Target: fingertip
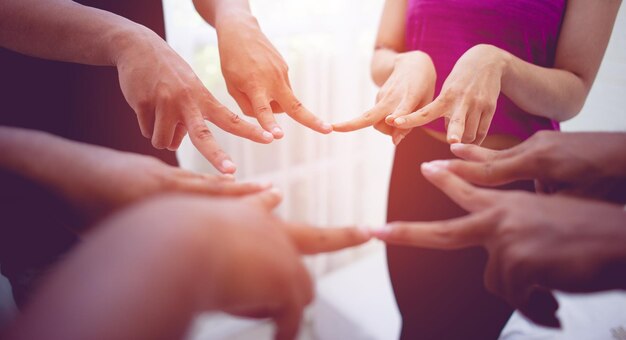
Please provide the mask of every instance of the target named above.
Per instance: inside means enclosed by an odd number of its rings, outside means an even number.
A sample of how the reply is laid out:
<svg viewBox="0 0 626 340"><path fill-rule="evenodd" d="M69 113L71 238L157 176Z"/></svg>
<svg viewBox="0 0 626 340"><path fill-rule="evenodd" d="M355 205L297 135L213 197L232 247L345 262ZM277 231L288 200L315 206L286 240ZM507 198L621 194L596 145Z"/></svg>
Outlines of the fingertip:
<svg viewBox="0 0 626 340"><path fill-rule="evenodd" d="M271 129L271 133L275 139L280 139L284 137L284 131L278 126L276 126Z"/></svg>
<svg viewBox="0 0 626 340"><path fill-rule="evenodd" d="M220 169L221 172L225 174L233 174L235 173L237 169L236 166L231 160L227 159L223 161L222 161Z"/></svg>
<svg viewBox="0 0 626 340"><path fill-rule="evenodd" d="M374 237L378 239L383 241L387 240L392 231L393 227L390 223L386 225L379 228L375 228L370 230L370 234Z"/></svg>
<svg viewBox="0 0 626 340"><path fill-rule="evenodd" d="M453 134L448 136L447 140L449 144L457 144L461 142L461 140L459 136L455 134Z"/></svg>
<svg viewBox="0 0 626 340"><path fill-rule="evenodd" d="M460 151L464 148L464 144L462 143L453 143L450 145L450 149L452 153L455 153Z"/></svg>
<svg viewBox="0 0 626 340"><path fill-rule="evenodd" d="M320 132L324 134L328 134L332 132L333 130L333 125L330 124L325 122L322 122L320 125Z"/></svg>
<svg viewBox="0 0 626 340"><path fill-rule="evenodd" d="M274 140L274 136L271 132L265 131L263 131L262 134L262 141L266 143L270 143Z"/></svg>
<svg viewBox="0 0 626 340"><path fill-rule="evenodd" d="M400 126L406 124L407 121L406 118L402 117L401 117L394 119L393 122L395 125L396 126Z"/></svg>

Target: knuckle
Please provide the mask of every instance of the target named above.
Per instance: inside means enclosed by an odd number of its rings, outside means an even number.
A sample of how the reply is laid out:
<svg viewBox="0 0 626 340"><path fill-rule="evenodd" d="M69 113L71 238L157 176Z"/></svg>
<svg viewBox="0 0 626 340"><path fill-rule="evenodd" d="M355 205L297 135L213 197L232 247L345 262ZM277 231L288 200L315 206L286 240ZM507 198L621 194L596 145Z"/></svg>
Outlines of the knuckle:
<svg viewBox="0 0 626 340"><path fill-rule="evenodd" d="M212 133L204 122L205 121L198 121L192 125L191 130L193 134L197 139L201 141L205 141L211 139L212 137Z"/></svg>
<svg viewBox="0 0 626 340"><path fill-rule="evenodd" d="M240 124L241 122L241 117L238 115L234 113L230 112L229 115L229 122L234 125Z"/></svg>
<svg viewBox="0 0 626 340"><path fill-rule="evenodd" d="M303 108L303 104L298 100L294 100L290 105L289 107L292 112L300 112Z"/></svg>

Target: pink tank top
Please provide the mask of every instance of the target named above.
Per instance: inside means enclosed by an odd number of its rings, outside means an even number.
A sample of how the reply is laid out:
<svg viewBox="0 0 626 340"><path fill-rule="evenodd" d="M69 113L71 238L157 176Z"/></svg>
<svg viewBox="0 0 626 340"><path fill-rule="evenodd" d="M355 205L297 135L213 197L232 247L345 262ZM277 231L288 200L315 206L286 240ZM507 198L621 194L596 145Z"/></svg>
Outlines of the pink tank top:
<svg viewBox="0 0 626 340"><path fill-rule="evenodd" d="M437 79L435 95L439 94L443 83L451 71L456 61L470 48L478 44L490 44L505 50L526 61L544 67L553 67L560 28L566 5L566 0L408 0L406 35L406 50L420 50L430 55L433 60L437 73ZM526 139L538 130L559 130L558 122L524 112L505 96L500 94L489 134L504 134ZM445 131L444 119L438 119L426 126L438 131Z"/></svg>

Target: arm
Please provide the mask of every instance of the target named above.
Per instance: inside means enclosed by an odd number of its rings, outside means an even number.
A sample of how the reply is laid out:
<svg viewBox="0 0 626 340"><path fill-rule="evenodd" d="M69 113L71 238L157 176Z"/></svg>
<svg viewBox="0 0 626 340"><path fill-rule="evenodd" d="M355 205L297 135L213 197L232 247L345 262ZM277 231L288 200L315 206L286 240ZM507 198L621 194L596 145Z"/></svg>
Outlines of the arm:
<svg viewBox="0 0 626 340"><path fill-rule="evenodd" d="M292 339L296 336L303 309L313 298L311 279L300 260L299 253L314 253L339 249L369 241L369 235L360 234L352 228L335 229L309 227L283 222L270 212L280 201L280 196L271 190L254 195L235 200L205 198L196 196L168 196L146 201L119 213L100 223L52 274L6 336L9 340L32 339L72 340L77 339L181 339L194 315L203 311L221 311L237 315L273 319L277 326L276 339Z"/></svg>
<svg viewBox="0 0 626 340"><path fill-rule="evenodd" d="M550 293L549 288L571 292L591 292L615 289L626 289L626 227L626 213L622 206L559 196L554 197L540 196L525 192L508 192L478 188L471 185L434 163L424 163L421 170L425 177L464 209L470 212L468 216L446 221L409 223L397 222L378 232L378 237L389 243L441 249L456 249L475 246L483 246L489 251L489 258L484 276L486 288L505 299L533 321L547 326L558 327L559 322L555 315L559 304Z"/></svg>
<svg viewBox="0 0 626 340"><path fill-rule="evenodd" d="M295 96L291 87L288 74L288 67L280 54L262 32L256 19L251 13L247 0L194 0L194 5L202 17L210 24L216 28L222 70L229 93L235 100L245 114L256 118L265 131L270 132L274 138L282 138L284 134L282 129L275 120L274 113L285 112L296 121L318 132L326 134L332 132L332 126L313 115Z"/></svg>
<svg viewBox="0 0 626 340"><path fill-rule="evenodd" d="M50 0L46 1L26 0L0 0L0 45L15 51L33 56L49 59L95 65L104 65L115 66L120 54L138 40L145 39L152 39L156 34L142 26L112 13L81 5L75 2L67 0Z"/></svg>
<svg viewBox="0 0 626 340"><path fill-rule="evenodd" d="M41 132L0 126L0 166L51 188L69 201L72 206L78 210L88 223L132 203L157 194L167 192L181 192L212 195L238 196L260 191L267 188L269 184L235 183L230 177L199 174L170 166L154 158L71 141Z"/></svg>
<svg viewBox="0 0 626 340"><path fill-rule="evenodd" d="M188 132L191 140L200 153L223 173L235 173L236 167L229 157L219 146L206 125L207 119L227 132L262 143L270 143L273 139L272 135L241 119L218 102L204 86L187 63L156 34L145 27L111 13L80 5L68 0L35 1L31 0L18 1L0 0L0 45L24 53L44 58L95 65L111 65L117 68L121 89L127 101L137 115L141 133L152 141L154 148L176 150Z"/></svg>
<svg viewBox="0 0 626 340"><path fill-rule="evenodd" d="M557 47L554 68L540 67L524 61L502 50L505 65L502 74L502 92L506 95L522 109L530 113L559 121L564 121L573 117L580 112L596 76L610 38L621 0L608 0L600 2L591 2L583 0L568 1Z"/></svg>
<svg viewBox="0 0 626 340"><path fill-rule="evenodd" d="M426 124L438 118L445 117L447 121L447 139L449 143L472 143L480 145L487 136L500 94L505 94L518 106L529 113L559 121L563 121L574 116L580 111L596 75L606 48L621 0L610 0L599 2L590 2L583 0L573 0L568 3L557 47L555 64L553 68L540 67L522 60L495 46L482 44L472 47L461 56L444 82L441 92L433 102L419 110L404 117L397 118L391 122L393 126L400 128L409 128Z"/></svg>

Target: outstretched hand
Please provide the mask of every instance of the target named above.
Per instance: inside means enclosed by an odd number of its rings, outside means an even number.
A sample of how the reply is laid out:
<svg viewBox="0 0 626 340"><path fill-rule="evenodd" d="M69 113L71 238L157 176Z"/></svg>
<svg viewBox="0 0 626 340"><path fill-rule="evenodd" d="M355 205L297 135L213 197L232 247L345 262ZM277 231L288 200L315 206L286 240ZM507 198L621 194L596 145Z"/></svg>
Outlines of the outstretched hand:
<svg viewBox="0 0 626 340"><path fill-rule="evenodd" d="M216 100L197 77L189 65L166 44L162 39L152 32L145 32L146 37L139 42L122 50L116 62L121 88L126 99L137 115L140 129L143 136L150 139L154 148L176 150L188 132L193 144L210 163L222 173L235 173L236 167L230 158L219 146L205 122L206 119L227 132L261 143L270 143L273 139L272 134L243 120Z"/></svg>
<svg viewBox="0 0 626 340"><path fill-rule="evenodd" d="M506 299L509 303L535 322L546 326L559 327L559 322L555 315L558 305L548 289L558 289L574 292L586 292L618 288L626 285L626 281L619 263L623 263L624 255L623 243L626 238L626 229L622 228L626 220L626 214L621 207L604 203L590 202L572 198L539 196L524 192L506 192L474 187L435 163L427 163L422 166L423 175L454 201L472 214L465 217L445 221L431 222L396 222L377 232L375 236L389 243L443 249L454 249L475 246L483 246L489 251L489 259L485 273L485 284L488 290Z"/></svg>
<svg viewBox="0 0 626 340"><path fill-rule="evenodd" d="M216 25L221 66L228 90L231 95L245 114L256 118L263 129L272 134L274 138L283 138L284 132L275 120L274 113L286 112L289 116L298 122L318 132L326 134L332 132L332 126L324 122L313 114L294 96L289 79L287 64L265 35L261 31L255 18L250 15L241 14L218 20Z"/></svg>

